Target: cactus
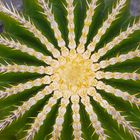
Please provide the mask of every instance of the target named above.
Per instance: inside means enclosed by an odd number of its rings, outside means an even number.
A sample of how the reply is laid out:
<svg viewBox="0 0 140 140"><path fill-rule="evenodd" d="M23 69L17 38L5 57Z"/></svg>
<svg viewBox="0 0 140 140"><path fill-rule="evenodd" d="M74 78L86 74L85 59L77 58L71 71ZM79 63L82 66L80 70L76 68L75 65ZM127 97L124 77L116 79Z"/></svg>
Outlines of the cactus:
<svg viewBox="0 0 140 140"><path fill-rule="evenodd" d="M19 12L12 4L10 6L0 1L0 18L5 22L5 32L0 37L0 53L1 57L0 62L0 77L1 81L0 100L0 140L14 140L18 139L31 140L83 140L106 140L110 139L115 140L128 139L126 140L140 139L140 112L139 83L140 79L139 68L140 49L139 51L140 31L140 20L131 16L128 11L129 4L129 0L119 0L107 3L102 0L45 0L23 0L24 8L23 13Z"/></svg>

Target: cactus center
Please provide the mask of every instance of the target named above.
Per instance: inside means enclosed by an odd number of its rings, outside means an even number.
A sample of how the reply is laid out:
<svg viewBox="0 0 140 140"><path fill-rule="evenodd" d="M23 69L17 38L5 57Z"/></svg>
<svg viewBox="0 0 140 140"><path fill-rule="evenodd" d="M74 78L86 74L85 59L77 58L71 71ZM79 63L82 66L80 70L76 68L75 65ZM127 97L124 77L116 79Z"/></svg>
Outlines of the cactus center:
<svg viewBox="0 0 140 140"><path fill-rule="evenodd" d="M91 80L95 78L92 77L95 77L95 73L91 71L91 64L92 64L91 60L87 59L89 60L84 59L80 54L75 54L74 56L70 55L66 57L61 58L58 62L62 64L57 68L56 72L59 78L58 84L59 82L59 88L62 90L67 90L67 89L71 91L77 91L83 88L87 88L91 86L92 82Z"/></svg>

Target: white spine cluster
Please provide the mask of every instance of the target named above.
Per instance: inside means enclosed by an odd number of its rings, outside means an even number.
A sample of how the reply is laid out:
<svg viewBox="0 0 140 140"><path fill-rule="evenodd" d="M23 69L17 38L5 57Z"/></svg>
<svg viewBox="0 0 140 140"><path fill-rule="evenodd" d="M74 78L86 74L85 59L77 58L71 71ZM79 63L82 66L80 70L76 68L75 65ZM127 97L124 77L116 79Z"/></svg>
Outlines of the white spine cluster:
<svg viewBox="0 0 140 140"><path fill-rule="evenodd" d="M25 112L27 111L40 100L42 99L47 95L51 94L53 90L50 86L46 86L45 89L44 89L36 94L35 96L29 99L29 100L25 102L15 110L13 111L12 112L10 116L9 116L5 119L0 122L0 131L2 131L6 126L10 125L13 121L17 119L21 116L24 115Z"/></svg>
<svg viewBox="0 0 140 140"><path fill-rule="evenodd" d="M122 54L119 56L111 58L108 60L104 60L99 62L100 68L102 68L102 69L107 67L111 65L115 65L115 64L123 62L137 57L140 57L140 50L136 49L138 50L128 52L127 54Z"/></svg>
<svg viewBox="0 0 140 140"><path fill-rule="evenodd" d="M51 64L52 62L52 58L50 56L46 56L41 53L34 50L35 49L30 48L25 45L24 45L19 42L14 41L11 37L11 40L8 39L1 36L0 37L0 44L5 45L7 47L11 48L12 49L19 50L24 53L26 53L37 58L38 59L48 64Z"/></svg>
<svg viewBox="0 0 140 140"><path fill-rule="evenodd" d="M36 86L40 86L44 84L50 84L51 81L49 76L46 76L42 78L39 78L33 81L29 81L23 84L19 84L15 86L13 86L10 88L6 88L6 90L4 91L0 91L0 99L3 98L5 98L14 94L15 94L25 91L23 90L31 89L31 88Z"/></svg>
<svg viewBox="0 0 140 140"><path fill-rule="evenodd" d="M110 50L114 47L119 44L124 40L128 38L129 36L135 32L135 31L140 30L140 19L138 22L134 23L133 24L133 25L127 28L127 30L122 32L110 42L107 44L102 48L98 50L98 52L93 54L92 57L91 56L93 62L96 62Z"/></svg>
<svg viewBox="0 0 140 140"><path fill-rule="evenodd" d="M60 52L55 48L54 47L42 33L33 25L29 19L29 21L25 20L25 18L19 14L17 10L16 10L12 4L11 3L12 7L11 9L8 5L6 7L1 1L0 3L0 12L2 12L8 15L17 21L24 27L29 31L34 34L34 36L38 38L41 42L41 43L45 45L50 52L52 53L55 58L58 58L60 56Z"/></svg>
<svg viewBox="0 0 140 140"><path fill-rule="evenodd" d="M113 107L105 100L101 97L101 95L96 92L92 92L91 95L93 96L94 100L98 102L108 113L109 114L113 117L112 118L116 120L118 124L123 126L124 130L127 129L128 129L128 131L132 134L133 134L134 137L140 138L140 132L136 130L136 128L131 125L129 121L128 121L121 115L119 111L118 111Z"/></svg>
<svg viewBox="0 0 140 140"><path fill-rule="evenodd" d="M67 4L67 8L66 9L68 13L67 15L68 25L68 30L69 34L68 35L69 43L68 47L71 49L75 49L76 47L75 39L74 24L74 8L73 1L75 0L66 0Z"/></svg>
<svg viewBox="0 0 140 140"><path fill-rule="evenodd" d="M52 75L53 74L53 70L51 67L37 66L39 67L35 66L20 65L16 65L18 64L10 65L11 64L8 65L4 66L6 65L1 65L0 68L0 73L5 72L3 73L16 72L14 73L19 72L26 73L24 72L34 73L45 74Z"/></svg>
<svg viewBox="0 0 140 140"><path fill-rule="evenodd" d="M97 88L99 90L104 90L104 91L112 94L123 99L123 100L128 101L132 104L135 104L136 106L140 106L140 99L138 98L134 95L130 95L129 93L125 92L124 92L109 85L104 84L104 83L100 81L98 82L97 83L96 89Z"/></svg>
<svg viewBox="0 0 140 140"><path fill-rule="evenodd" d="M100 67L99 63L93 63L91 66L91 70L94 72L98 71L100 68Z"/></svg>
<svg viewBox="0 0 140 140"><path fill-rule="evenodd" d="M24 27L28 29L30 32L34 33L34 35L37 39L38 37L42 44L44 44L46 46L47 50L51 52L55 58L59 58L60 57L60 53L48 40L39 30L37 30L35 26L29 22L25 24L24 23Z"/></svg>
<svg viewBox="0 0 140 140"><path fill-rule="evenodd" d="M97 72L96 73L96 78L99 80L104 78L105 79L118 79L131 80L129 79L134 80L136 80L134 81L139 80L140 80L140 74L136 73L127 73L113 72L105 72L99 71Z"/></svg>
<svg viewBox="0 0 140 140"><path fill-rule="evenodd" d="M18 11L13 5L12 2L10 6L6 3L5 4L1 1L3 0L0 0L0 12L2 12L10 16L14 19L18 21L22 24L24 24L26 21L23 15L20 15Z"/></svg>
<svg viewBox="0 0 140 140"><path fill-rule="evenodd" d="M6 73L7 71L6 67L1 65L0 68L0 73Z"/></svg>
<svg viewBox="0 0 140 140"><path fill-rule="evenodd" d="M92 52L92 50L93 52L95 48L97 43L100 41L101 37L105 34L107 30L111 25L113 22L114 21L116 20L116 16L120 14L121 9L125 6L126 0L119 0L116 5L112 10L112 13L109 14L107 20L105 20L102 26L99 30L97 34L93 39L91 43L89 44L87 48L88 48L88 50Z"/></svg>
<svg viewBox="0 0 140 140"><path fill-rule="evenodd" d="M62 98L61 101L61 106L60 106L58 111L58 115L56 119L56 122L53 128L52 136L51 140L58 140L60 137L62 129L62 126L64 122L64 116L66 112L67 105L69 104L69 98Z"/></svg>
<svg viewBox="0 0 140 140"><path fill-rule="evenodd" d="M91 104L90 103L90 99L87 95L87 93L84 97L83 95L81 100L85 107L85 109L89 115L90 119L90 120L92 123L93 128L94 128L96 133L99 137L99 140L106 140L107 138L106 133L105 135L104 130L101 125L100 121L99 121L97 116L95 112L94 113L93 108Z"/></svg>
<svg viewBox="0 0 140 140"><path fill-rule="evenodd" d="M47 18L47 19L50 23L51 27L54 31L55 36L58 42L58 45L61 49L62 55L64 56L68 55L69 50L65 47L66 45L64 40L63 39L57 23L55 20L54 15L52 12L52 8L49 8L49 3L44 1L45 0L38 0L39 3L42 8L43 8L44 12L43 14L45 14Z"/></svg>
<svg viewBox="0 0 140 140"><path fill-rule="evenodd" d="M58 99L61 98L61 93L56 91L54 91L58 93L54 93L54 96L49 99L48 103L44 106L43 110L39 113L35 119L34 123L32 124L30 129L29 129L26 137L25 140L32 140L37 132L38 132L40 127L42 126L40 125L43 125L44 120L45 120L47 115L51 110L52 107L56 104Z"/></svg>
<svg viewBox="0 0 140 140"><path fill-rule="evenodd" d="M80 108L79 103L80 99L78 95L72 95L71 98L72 106L73 116L72 114L73 120L73 125L72 123L73 130L74 140L82 140L82 136L81 138L82 132L81 127L80 116L79 112Z"/></svg>
<svg viewBox="0 0 140 140"><path fill-rule="evenodd" d="M95 10L97 6L97 0L91 0L91 3L89 4L88 5L89 8L86 13L86 17L84 22L84 26L82 32L81 39L80 37L80 42L78 46L77 51L79 53L83 53L85 50L85 46L87 39L87 37L91 23L92 23L92 18L95 12Z"/></svg>

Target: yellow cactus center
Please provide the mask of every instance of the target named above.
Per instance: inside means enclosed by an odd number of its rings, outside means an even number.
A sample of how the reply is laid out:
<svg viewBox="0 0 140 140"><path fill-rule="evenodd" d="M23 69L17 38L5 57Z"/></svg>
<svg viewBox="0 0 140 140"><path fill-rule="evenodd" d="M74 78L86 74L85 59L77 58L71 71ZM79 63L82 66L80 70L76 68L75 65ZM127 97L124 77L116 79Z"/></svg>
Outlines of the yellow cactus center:
<svg viewBox="0 0 140 140"><path fill-rule="evenodd" d="M92 80L95 76L95 74L91 69L91 65L92 63L90 59L84 59L80 54L77 54L73 55L69 55L66 57L61 57L63 58L59 59L59 63L61 63L61 65L56 69L55 73L58 75L59 79L58 83L61 90L67 90L74 91L74 92L84 88L84 89L90 87L92 83L91 79ZM62 62L63 60L63 64Z"/></svg>

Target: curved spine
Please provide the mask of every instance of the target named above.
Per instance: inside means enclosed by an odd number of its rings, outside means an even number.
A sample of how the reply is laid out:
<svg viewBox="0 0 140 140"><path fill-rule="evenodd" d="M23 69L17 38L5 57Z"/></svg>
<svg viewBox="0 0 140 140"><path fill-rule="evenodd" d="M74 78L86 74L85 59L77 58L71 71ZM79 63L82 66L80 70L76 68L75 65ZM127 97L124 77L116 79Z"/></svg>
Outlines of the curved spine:
<svg viewBox="0 0 140 140"><path fill-rule="evenodd" d="M5 46L10 48L13 49L18 50L24 53L26 53L37 58L38 59L48 64L51 64L52 60L53 59L49 56L46 56L41 53L34 50L35 49L30 48L23 44L21 44L18 40L17 42L15 41L11 38L11 40L10 40L5 37L0 36L0 44L5 45Z"/></svg>
<svg viewBox="0 0 140 140"><path fill-rule="evenodd" d="M78 47L77 48L77 52L79 53L83 53L85 50L85 46L87 39L87 37L91 23L92 23L92 19L94 15L96 7L97 7L97 0L91 0L91 3L89 4L88 5L89 8L86 13L86 17L84 23L84 25L81 37L79 43Z"/></svg>
<svg viewBox="0 0 140 140"><path fill-rule="evenodd" d="M60 137L62 129L62 126L64 122L64 116L66 112L66 109L69 103L69 98L64 97L64 98L61 99L61 106L60 106L58 111L58 115L56 119L55 125L54 125L52 133L52 137L51 140L58 140Z"/></svg>
<svg viewBox="0 0 140 140"><path fill-rule="evenodd" d="M130 93L124 92L109 85L107 85L100 81L97 81L96 89L97 88L99 90L104 90L104 91L112 94L123 99L123 100L128 101L132 104L134 104L139 107L140 105L140 99L138 98L134 95L133 95L128 94Z"/></svg>
<svg viewBox="0 0 140 140"><path fill-rule="evenodd" d="M66 45L64 39L62 37L61 33L59 29L58 24L55 20L55 18L52 12L52 6L50 9L49 4L50 3L43 1L45 0L38 0L38 1L40 5L44 11L43 15L44 13L46 15L47 19L49 22L51 26L51 27L54 31L54 33L58 43L58 45L61 49L62 54L63 56L67 56L69 51L66 47Z"/></svg>
<svg viewBox="0 0 140 140"><path fill-rule="evenodd" d="M122 8L125 6L126 0L118 0L118 1L115 7L113 8L111 13L107 15L109 16L108 17L104 22L102 26L98 31L98 32L95 37L94 37L92 41L88 46L89 47L87 47L89 51L93 52L94 51L97 44L100 40L102 36L106 33L107 30L111 25L117 18L116 18L120 13Z"/></svg>
<svg viewBox="0 0 140 140"><path fill-rule="evenodd" d="M136 128L131 125L129 121L126 120L124 116L121 115L119 111L118 111L105 100L104 100L100 94L98 93L97 92L94 87L90 93L89 93L93 98L93 99L99 103L107 112L109 114L113 117L112 118L116 120L118 124L123 126L124 130L127 129L128 129L128 130L135 138L136 139L138 138L139 140L140 136L140 133Z"/></svg>
<svg viewBox="0 0 140 140"><path fill-rule="evenodd" d="M72 95L71 98L72 105L72 109L73 115L72 114L73 120L73 125L72 123L73 130L74 140L82 140L82 135L81 137L82 133L81 126L80 117L79 110L80 112L80 107L79 103L80 99L78 95Z"/></svg>
<svg viewBox="0 0 140 140"><path fill-rule="evenodd" d="M32 33L34 34L34 36L40 40L42 44L44 44L46 46L47 50L51 52L55 58L58 58L60 55L60 53L48 40L35 26L30 20L26 20L23 15L21 16L16 9L15 9L13 5L11 3L12 8L11 9L8 5L4 6L6 5L1 1L0 2L0 12L2 12L8 15L12 18L19 22L22 26Z"/></svg>
<svg viewBox="0 0 140 140"><path fill-rule="evenodd" d="M4 130L5 128L6 127L11 124L11 123L19 118L19 117L24 115L25 113L26 112L34 105L40 100L42 99L47 95L51 94L53 90L53 89L50 88L52 87L46 86L45 89L44 89L36 94L35 96L30 98L29 100L24 102L21 106L19 106L16 110L12 111L11 115L9 116L5 119L0 122L0 131Z"/></svg>
<svg viewBox="0 0 140 140"><path fill-rule="evenodd" d="M0 99L3 98L7 98L7 97L12 95L15 94L22 92L25 90L33 88L35 86L40 86L44 84L50 84L51 81L49 76L46 76L42 78L39 78L33 81L29 81L25 83L21 83L15 86L13 86L10 88L6 88L6 90L4 91L0 91Z"/></svg>
<svg viewBox="0 0 140 140"><path fill-rule="evenodd" d="M138 50L128 52L127 54L122 54L116 57L111 58L108 60L103 60L99 62L100 68L104 69L105 68L109 66L110 65L114 65L118 63L124 62L131 59L138 57L140 57L140 50L136 49Z"/></svg>
<svg viewBox="0 0 140 140"><path fill-rule="evenodd" d="M91 57L92 61L95 62L96 62L109 51L115 47L116 45L120 44L123 40L127 39L130 35L134 33L135 31L140 30L140 20L135 23L134 21L133 25L128 27L125 31L121 32L120 33L117 37L115 37L112 41L107 44L102 48L97 51L99 52L94 53Z"/></svg>
<svg viewBox="0 0 140 140"><path fill-rule="evenodd" d="M113 72L105 72L99 71L95 74L96 76L96 78L100 80L101 79L117 79L130 80L130 79L136 81L136 80L140 80L140 74L133 72L135 73L127 73Z"/></svg>
<svg viewBox="0 0 140 140"><path fill-rule="evenodd" d="M84 96L83 94L81 101L84 105L87 113L89 114L89 117L93 127L94 128L96 133L99 137L99 140L106 140L107 138L106 134L105 134L104 130L101 125L101 123L98 119L97 115L96 114L93 110L93 108L91 104L90 103L90 98L86 95Z"/></svg>
<svg viewBox="0 0 140 140"><path fill-rule="evenodd" d="M32 140L37 132L38 132L41 126L42 124L43 126L43 123L46 118L47 114L51 111L52 107L56 104L58 99L61 98L62 95L61 94L59 91L55 91L53 97L50 98L48 102L44 107L42 111L38 114L34 121L34 122L31 126L31 127L27 132L27 137L26 135L25 140Z"/></svg>
<svg viewBox="0 0 140 140"><path fill-rule="evenodd" d="M6 65L0 65L0 73L3 73L16 72L14 73L19 72L26 73L24 72L34 73L45 74L52 75L53 73L53 69L50 67L38 66L34 66L20 65L15 64L13 65L10 64Z"/></svg>
<svg viewBox="0 0 140 140"><path fill-rule="evenodd" d="M74 26L75 26L74 23L74 5L73 4L74 0L66 0L67 4L67 5L66 9L68 14L67 16L68 24L68 35L69 43L68 47L71 49L75 49L76 47L75 37Z"/></svg>

